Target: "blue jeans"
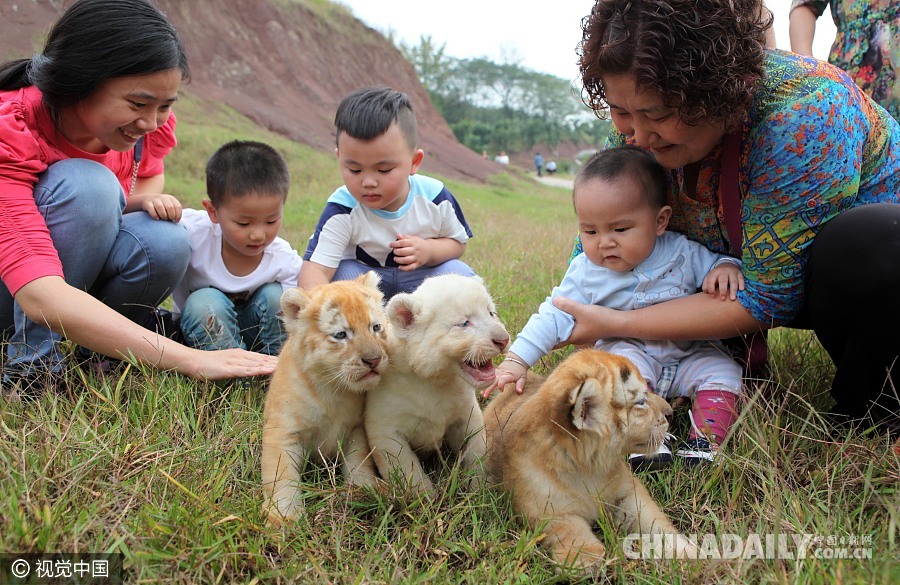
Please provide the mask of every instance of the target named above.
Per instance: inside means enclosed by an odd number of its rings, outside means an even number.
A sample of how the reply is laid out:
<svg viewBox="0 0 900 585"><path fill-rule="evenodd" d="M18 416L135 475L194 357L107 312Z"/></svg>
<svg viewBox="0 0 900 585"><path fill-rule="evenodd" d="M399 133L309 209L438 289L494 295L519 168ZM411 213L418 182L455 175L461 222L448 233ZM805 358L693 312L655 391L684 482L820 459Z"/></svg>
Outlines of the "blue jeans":
<svg viewBox="0 0 900 585"><path fill-rule="evenodd" d="M247 300L234 300L214 287L198 289L189 295L182 310L180 326L187 345L206 350L237 348L253 350L270 355L278 355L286 335L280 313L280 302L282 287L280 283L270 283L259 287Z"/></svg>
<svg viewBox="0 0 900 585"><path fill-rule="evenodd" d="M133 321L141 323L160 302L166 298L185 272L190 254L190 246L185 230L173 222L153 220L146 212L123 213L125 197L117 178L104 165L84 159L67 159L51 165L40 177L34 190L35 202L46 223L62 264L66 283L85 291ZM63 366L59 343L62 337L42 325L27 318L4 285L0 284L0 326L8 340L8 359L4 367L4 377L33 375L45 372L61 372Z"/></svg>
<svg viewBox="0 0 900 585"><path fill-rule="evenodd" d="M381 278L379 288L387 301L398 293L410 293L416 290L427 277L446 274L456 274L469 277L477 275L467 264L457 259L452 259L433 267L421 267L411 271L403 271L395 267L371 267L356 260L346 259L340 262L332 280L352 280L370 271L376 272Z"/></svg>

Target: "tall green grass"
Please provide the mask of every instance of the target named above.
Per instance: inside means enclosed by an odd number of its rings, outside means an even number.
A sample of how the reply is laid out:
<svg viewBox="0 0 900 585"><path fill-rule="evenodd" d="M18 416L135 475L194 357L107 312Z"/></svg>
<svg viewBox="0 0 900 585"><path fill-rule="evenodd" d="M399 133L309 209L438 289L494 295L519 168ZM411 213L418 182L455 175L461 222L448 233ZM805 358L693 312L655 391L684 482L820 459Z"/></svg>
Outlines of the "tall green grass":
<svg viewBox="0 0 900 585"><path fill-rule="evenodd" d="M345 489L336 469L313 467L305 477L305 515L285 531L265 528L259 509L261 498L259 462L264 382L248 386L196 382L175 374L134 367L118 378L100 379L69 370L72 395L45 395L35 404L0 403L0 552L120 552L125 556L126 582L225 583L553 583L579 580L554 568L538 544L541 538L512 513L508 497L491 489L465 494L456 473L439 463L432 466L439 492L433 500L416 500ZM782 533L872 537L871 560L747 560L670 562L626 559L621 551L622 532L605 520L596 527L610 554L596 579L601 582L672 583L888 583L900 581L897 547L900 461L884 439L834 434L820 418L832 370L827 358L808 333L778 330L772 333L773 379L750 384L748 399L721 466L703 469L675 468L641 478L683 533L750 534ZM575 228L569 192L537 185L528 175L511 172L479 185L448 181L475 233L464 258L484 277L511 332L518 330L563 275ZM289 160L294 181L286 209L284 234L301 251L327 195L341 182L334 157L267 133L229 109L189 98L179 101L179 144L167 166L167 190L195 207L203 197L203 163L218 145L235 138L264 140L276 146ZM541 367L552 367L566 352L558 352Z"/></svg>

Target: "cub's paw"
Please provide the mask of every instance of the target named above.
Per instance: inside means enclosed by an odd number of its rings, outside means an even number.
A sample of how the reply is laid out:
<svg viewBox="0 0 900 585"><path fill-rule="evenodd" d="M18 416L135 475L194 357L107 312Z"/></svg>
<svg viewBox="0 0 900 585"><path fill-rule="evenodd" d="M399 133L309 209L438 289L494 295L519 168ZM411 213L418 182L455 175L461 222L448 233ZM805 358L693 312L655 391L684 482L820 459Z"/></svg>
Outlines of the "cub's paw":
<svg viewBox="0 0 900 585"><path fill-rule="evenodd" d="M563 567L584 574L592 574L596 572L599 564L605 560L606 556L605 546L598 541L591 543L587 543L578 548L572 548L558 547L554 550L553 555L557 563Z"/></svg>
<svg viewBox="0 0 900 585"><path fill-rule="evenodd" d="M473 493L478 491L486 484L485 479L486 471L481 463L470 469L460 470L460 482L462 487L466 492Z"/></svg>
<svg viewBox="0 0 900 585"><path fill-rule="evenodd" d="M266 525L275 528L280 528L296 522L300 516L296 510L283 513L274 505L269 502L264 506L263 511L266 517Z"/></svg>
<svg viewBox="0 0 900 585"><path fill-rule="evenodd" d="M374 467L371 464L367 466L360 466L351 470L347 477L347 483L353 487L364 488L376 486L381 481L377 474Z"/></svg>

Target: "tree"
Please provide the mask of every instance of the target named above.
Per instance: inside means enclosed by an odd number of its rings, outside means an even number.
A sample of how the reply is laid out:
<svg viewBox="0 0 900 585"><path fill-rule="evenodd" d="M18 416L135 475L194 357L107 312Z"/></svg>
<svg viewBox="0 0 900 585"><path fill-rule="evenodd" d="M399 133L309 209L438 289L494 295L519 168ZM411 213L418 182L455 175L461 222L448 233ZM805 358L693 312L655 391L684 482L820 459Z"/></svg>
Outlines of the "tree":
<svg viewBox="0 0 900 585"><path fill-rule="evenodd" d="M421 36L418 45L412 46L400 43L399 48L416 69L419 78L438 110L450 126L459 141L477 152L484 150L516 152L529 149L539 142L553 148L561 141L570 140L576 143L600 144L596 137L608 133L608 122L586 115L589 111L579 98L577 90L569 82L551 75L524 69L517 61L521 59L509 49L504 52L504 62L499 64L485 58L457 59L445 55L445 45L435 43L431 36Z"/></svg>
<svg viewBox="0 0 900 585"><path fill-rule="evenodd" d="M399 47L404 56L412 63L422 84L429 93L436 92L444 85L451 74L454 61L445 55L446 44L436 44L430 35L422 35L418 45L413 46L400 42Z"/></svg>

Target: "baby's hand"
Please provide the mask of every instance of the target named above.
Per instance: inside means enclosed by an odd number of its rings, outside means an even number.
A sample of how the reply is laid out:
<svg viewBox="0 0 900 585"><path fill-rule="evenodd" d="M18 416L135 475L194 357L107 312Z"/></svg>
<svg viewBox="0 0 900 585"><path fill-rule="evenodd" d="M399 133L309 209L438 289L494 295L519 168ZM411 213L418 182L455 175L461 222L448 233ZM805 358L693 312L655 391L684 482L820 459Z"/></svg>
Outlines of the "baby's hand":
<svg viewBox="0 0 900 585"><path fill-rule="evenodd" d="M745 290L745 283L743 275L739 266L731 262L722 262L708 273L704 279L702 286L702 290L712 296L718 295L721 300L736 300L738 290Z"/></svg>
<svg viewBox="0 0 900 585"><path fill-rule="evenodd" d="M488 398L494 389L497 388L502 392L507 384L514 382L516 383L516 390L520 395L524 390L525 378L528 368L523 365L517 357L511 356L517 361L513 361L508 356L496 370L495 380L486 388L482 394L482 398Z"/></svg>
<svg viewBox="0 0 900 585"><path fill-rule="evenodd" d="M389 245L393 248L395 260L401 271L410 271L426 265L430 257L429 241L418 236L410 235L398 234L397 239Z"/></svg>
<svg viewBox="0 0 900 585"><path fill-rule="evenodd" d="M166 220L176 222L180 221L182 214L182 206L178 199L171 195L165 194L159 194L157 195L146 195L142 203L142 208L156 220Z"/></svg>

